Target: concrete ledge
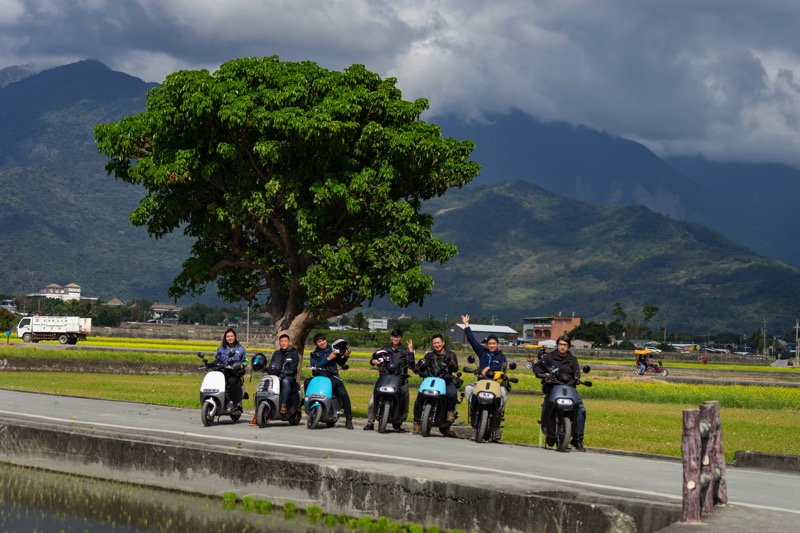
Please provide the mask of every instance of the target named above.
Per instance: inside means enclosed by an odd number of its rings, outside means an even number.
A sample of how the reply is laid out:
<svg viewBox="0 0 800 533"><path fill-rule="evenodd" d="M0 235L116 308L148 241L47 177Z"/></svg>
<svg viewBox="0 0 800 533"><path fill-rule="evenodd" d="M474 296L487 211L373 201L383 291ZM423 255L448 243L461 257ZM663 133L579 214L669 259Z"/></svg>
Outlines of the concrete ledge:
<svg viewBox="0 0 800 533"><path fill-rule="evenodd" d="M734 466L771 469L785 471L800 472L800 455L776 454L763 452L745 451L738 450L734 452Z"/></svg>
<svg viewBox="0 0 800 533"><path fill-rule="evenodd" d="M0 461L62 472L202 494L230 491L276 502L290 500L302 507L318 505L327 512L355 516L386 516L396 520L449 529L508 532L521 531L642 532L656 531L679 520L680 506L571 490L528 490L482 486L479 478L458 472L445 473L449 479L445 480L440 469L404 465L401 476L378 464L352 460L327 461L322 458L307 458L257 450L239 450L202 442L186 442L161 438L135 438L94 428L60 427L6 417L0 419Z"/></svg>

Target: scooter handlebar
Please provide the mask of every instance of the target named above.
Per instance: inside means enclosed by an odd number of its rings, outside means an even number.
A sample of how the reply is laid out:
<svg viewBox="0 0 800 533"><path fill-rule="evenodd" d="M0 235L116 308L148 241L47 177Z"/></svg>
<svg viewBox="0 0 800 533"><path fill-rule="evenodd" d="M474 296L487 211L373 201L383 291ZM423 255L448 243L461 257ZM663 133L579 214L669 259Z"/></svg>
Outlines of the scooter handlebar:
<svg viewBox="0 0 800 533"><path fill-rule="evenodd" d="M518 383L518 378L510 377L509 376L508 381L511 383Z"/></svg>

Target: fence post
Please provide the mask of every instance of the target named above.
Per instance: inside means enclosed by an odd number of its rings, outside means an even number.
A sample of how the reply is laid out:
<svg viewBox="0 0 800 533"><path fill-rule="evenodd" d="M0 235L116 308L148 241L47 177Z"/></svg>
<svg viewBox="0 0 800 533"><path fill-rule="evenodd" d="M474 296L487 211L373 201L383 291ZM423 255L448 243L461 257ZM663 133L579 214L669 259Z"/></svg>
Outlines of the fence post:
<svg viewBox="0 0 800 533"><path fill-rule="evenodd" d="M701 513L713 513L714 503L714 494L717 459L717 455L715 423L715 407L718 411L718 402L704 402L700 407L700 412L701 460L701 483L703 487L701 494Z"/></svg>
<svg viewBox="0 0 800 533"><path fill-rule="evenodd" d="M716 459L714 471L714 485L713 496L714 504L726 504L728 500L727 494L726 475L726 463L723 450L723 443L719 401L712 401L703 403L713 404L713 409L714 417L712 423L712 430L715 434L715 457Z"/></svg>
<svg viewBox="0 0 800 533"><path fill-rule="evenodd" d="M683 485L682 489L683 501L681 522L688 523L700 523L700 515L701 471L700 464L701 440L699 431L700 417L699 409L683 410L683 428L681 449L683 461Z"/></svg>

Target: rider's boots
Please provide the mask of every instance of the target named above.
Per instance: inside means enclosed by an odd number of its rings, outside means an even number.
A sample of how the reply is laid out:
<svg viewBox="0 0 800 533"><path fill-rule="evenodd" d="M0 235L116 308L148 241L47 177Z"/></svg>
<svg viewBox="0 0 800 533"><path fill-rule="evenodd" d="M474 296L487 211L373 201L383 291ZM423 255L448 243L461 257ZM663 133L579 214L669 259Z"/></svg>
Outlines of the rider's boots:
<svg viewBox="0 0 800 533"><path fill-rule="evenodd" d="M254 412L252 420L250 421L249 425L257 425L258 421L257 420L257 412L258 411Z"/></svg>
<svg viewBox="0 0 800 533"><path fill-rule="evenodd" d="M347 417L346 419L345 428L349 430L350 430L354 429L352 421L352 417Z"/></svg>
<svg viewBox="0 0 800 533"><path fill-rule="evenodd" d="M416 435L421 434L421 423L418 421L414 421L412 429L412 434Z"/></svg>

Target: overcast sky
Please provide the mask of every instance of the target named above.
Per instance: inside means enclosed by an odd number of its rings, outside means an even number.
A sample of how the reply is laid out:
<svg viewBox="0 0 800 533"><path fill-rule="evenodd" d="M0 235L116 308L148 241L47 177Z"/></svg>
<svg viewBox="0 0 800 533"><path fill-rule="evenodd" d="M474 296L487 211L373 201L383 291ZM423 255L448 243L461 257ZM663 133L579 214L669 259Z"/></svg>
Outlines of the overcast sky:
<svg viewBox="0 0 800 533"><path fill-rule="evenodd" d="M699 153L717 160L783 162L800 168L800 2L791 0L417 0L0 0L0 67L23 64L52 66L90 57L147 81L159 82L175 70L205 68L213 71L224 61L238 57L278 55L284 60L309 60L335 70L357 62L384 76L395 76L406 100L425 96L432 106L425 119L451 113L473 121L515 108L542 119L581 124L640 141L660 155Z"/></svg>

